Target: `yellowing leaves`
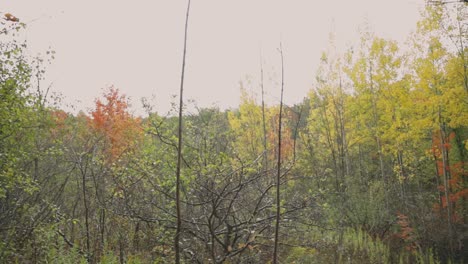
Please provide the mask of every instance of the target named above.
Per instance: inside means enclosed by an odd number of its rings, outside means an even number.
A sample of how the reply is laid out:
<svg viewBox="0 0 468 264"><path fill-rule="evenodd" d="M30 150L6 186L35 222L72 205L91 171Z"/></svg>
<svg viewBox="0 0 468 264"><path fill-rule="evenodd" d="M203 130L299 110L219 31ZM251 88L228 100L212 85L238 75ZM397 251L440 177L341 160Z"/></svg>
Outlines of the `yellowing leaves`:
<svg viewBox="0 0 468 264"><path fill-rule="evenodd" d="M277 139L279 111L278 107L265 107L265 117L266 135L264 135L263 126L263 118L261 106L256 103L253 96L249 95L245 89L241 88L241 101L238 112L230 112L228 116L229 123L235 137L234 145L241 158L245 158L249 160L256 160L264 151L264 141L266 138L267 144L268 159L274 159L277 154ZM293 150L293 136L290 127L283 126L282 133L283 133L282 142L282 157L284 161L291 157ZM293 113L286 111L283 114L283 121L294 120Z"/></svg>

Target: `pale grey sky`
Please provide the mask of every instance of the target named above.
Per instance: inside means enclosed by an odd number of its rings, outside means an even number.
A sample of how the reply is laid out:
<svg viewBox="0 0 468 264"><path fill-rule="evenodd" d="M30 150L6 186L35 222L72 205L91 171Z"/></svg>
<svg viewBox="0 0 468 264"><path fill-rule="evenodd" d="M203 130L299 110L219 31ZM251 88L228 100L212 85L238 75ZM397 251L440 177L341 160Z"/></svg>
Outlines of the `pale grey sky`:
<svg viewBox="0 0 468 264"><path fill-rule="evenodd" d="M299 102L311 89L321 52L327 49L330 30L334 30L338 48L343 49L348 45L358 42L358 27L368 20L377 35L403 41L415 27L424 0L331 0L192 0L189 28L185 90L185 99L195 99L199 106L237 107L239 100L239 82L259 93L260 52L262 53L266 80L265 85L268 101L273 104L278 102L280 62L277 48L282 40L285 60L285 103ZM52 89L63 94L68 102L83 110L93 106L93 100L102 93L101 89L113 84L132 99L133 108L139 113L141 108L140 98L155 95L155 109L163 113L170 109L171 96L179 92L186 0L139 0L127 1L105 0L4 0L0 5L0 12L10 12L26 23L30 21L25 34L31 53L47 50L49 46L56 51L56 59L48 69L46 84L53 82Z"/></svg>

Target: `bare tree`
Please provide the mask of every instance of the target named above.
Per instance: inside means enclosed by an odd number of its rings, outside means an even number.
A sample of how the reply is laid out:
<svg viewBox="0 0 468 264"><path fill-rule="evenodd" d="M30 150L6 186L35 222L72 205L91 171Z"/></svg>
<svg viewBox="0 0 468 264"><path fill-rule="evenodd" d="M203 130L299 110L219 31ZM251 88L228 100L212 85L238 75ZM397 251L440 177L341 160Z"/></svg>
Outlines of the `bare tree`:
<svg viewBox="0 0 468 264"><path fill-rule="evenodd" d="M176 233L174 242L175 256L175 263L180 263L180 252L179 243L181 231L181 220L180 197L180 176L181 172L182 152L182 138L183 124L182 120L183 114L183 90L184 82L185 64L186 52L187 34L188 22L190 6L190 0L188 0L185 28L184 43L183 57L181 79L180 91L179 114L178 137L178 153L177 157L176 180L176 212L177 222Z"/></svg>
<svg viewBox="0 0 468 264"><path fill-rule="evenodd" d="M280 203L281 205L280 196L280 189L281 167L281 139L282 119L283 101L284 79L284 67L283 52L281 42L280 43L280 47L279 51L281 56L281 90L280 105L278 135L278 155L277 166L276 189L276 214L275 237L274 247L273 260L274 264L278 263L278 244L279 236L280 214Z"/></svg>
<svg viewBox="0 0 468 264"><path fill-rule="evenodd" d="M265 111L264 92L264 84L263 79L264 81L263 61L263 58L264 57L260 56L260 63L261 77L260 86L261 84L262 102L262 117L263 133L264 157L264 170L268 172L268 160L267 141L266 120L265 115Z"/></svg>

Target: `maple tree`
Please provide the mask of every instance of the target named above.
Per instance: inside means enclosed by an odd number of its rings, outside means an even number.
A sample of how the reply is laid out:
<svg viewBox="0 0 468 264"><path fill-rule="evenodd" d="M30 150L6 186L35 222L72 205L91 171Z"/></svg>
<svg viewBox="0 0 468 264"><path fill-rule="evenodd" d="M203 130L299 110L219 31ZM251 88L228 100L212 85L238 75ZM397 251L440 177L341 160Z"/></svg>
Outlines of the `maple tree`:
<svg viewBox="0 0 468 264"><path fill-rule="evenodd" d="M128 111L128 101L125 95L120 95L118 89L111 87L104 94L104 100L97 99L95 108L91 113L92 119L89 124L99 133L104 137L104 148L107 155L108 162L114 162L127 152L131 152L137 145L138 141L141 139L143 131L141 125L141 120L132 116Z"/></svg>

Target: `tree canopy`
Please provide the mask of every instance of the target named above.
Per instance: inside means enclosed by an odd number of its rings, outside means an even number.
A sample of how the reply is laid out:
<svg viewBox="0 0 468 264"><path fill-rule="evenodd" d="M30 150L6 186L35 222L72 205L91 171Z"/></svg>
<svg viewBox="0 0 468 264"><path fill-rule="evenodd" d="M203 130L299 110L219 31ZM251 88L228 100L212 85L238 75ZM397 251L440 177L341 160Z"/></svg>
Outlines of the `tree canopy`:
<svg viewBox="0 0 468 264"><path fill-rule="evenodd" d="M292 105L266 105L263 100L263 80L259 87L241 84L240 104L237 109L200 108L182 113L184 102L181 95L180 116L165 115L155 112L147 105L147 117L133 115L129 99L114 86L105 88L91 110L72 113L63 110L58 98L50 96L42 81L51 52L45 57L34 57L27 52L27 44L10 35L24 27L13 14L3 13L0 33L0 51L0 263L254 263L454 263L466 263L468 259L468 47L466 20L467 5L463 2L427 4L416 30L404 44L378 36L378 32L363 31L359 43L343 52L337 50L331 37L328 51L323 52L313 86L302 102ZM294 89L280 80L281 92ZM262 102L254 94L262 93Z"/></svg>

